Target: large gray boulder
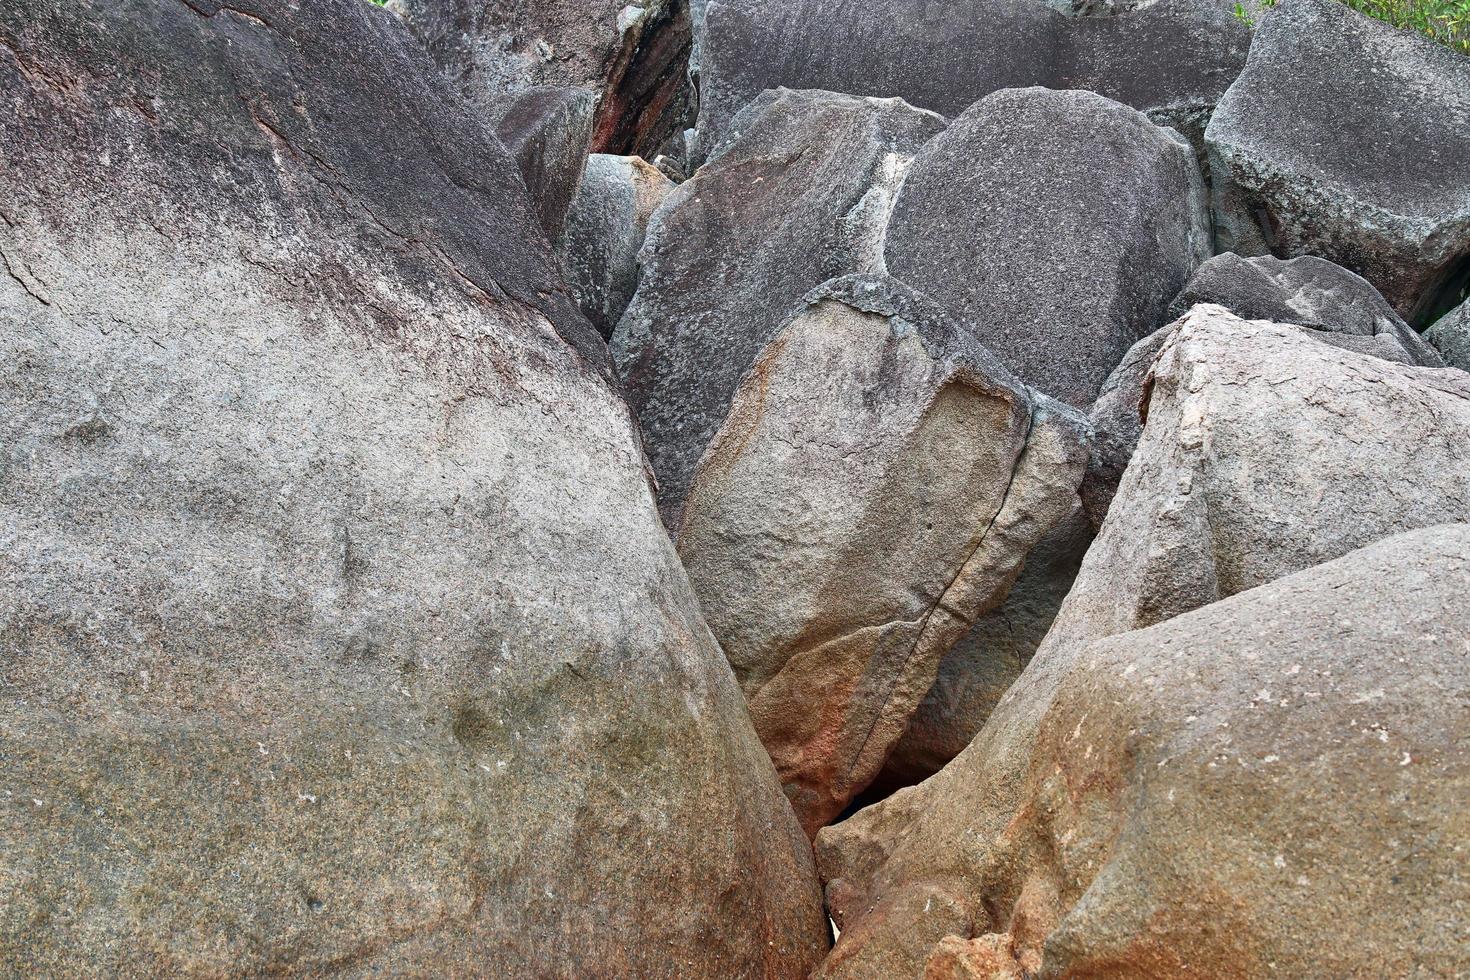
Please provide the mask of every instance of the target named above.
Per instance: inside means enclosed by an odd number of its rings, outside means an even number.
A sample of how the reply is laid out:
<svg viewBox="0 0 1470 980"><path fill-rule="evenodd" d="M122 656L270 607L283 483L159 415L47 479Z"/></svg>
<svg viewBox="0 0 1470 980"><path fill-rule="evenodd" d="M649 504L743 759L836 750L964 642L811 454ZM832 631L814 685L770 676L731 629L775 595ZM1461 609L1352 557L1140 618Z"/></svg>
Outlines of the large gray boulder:
<svg viewBox="0 0 1470 980"><path fill-rule="evenodd" d="M1002 90L981 100L918 154L892 209L883 248L888 270L975 325L982 342L1024 382L1084 410L1131 346L1161 323L1168 305L1209 251L1208 215L1202 179L1191 147L1173 131L1154 126L1143 114L1090 92L1035 89Z"/></svg>
<svg viewBox="0 0 1470 980"><path fill-rule="evenodd" d="M596 100L594 95L586 90L554 87L534 87L504 96L490 106L492 128L496 136L517 164L537 211L541 225L548 238L555 241L561 233L568 210L581 182L592 132Z"/></svg>
<svg viewBox="0 0 1470 980"><path fill-rule="evenodd" d="M766 93L741 116L737 138L667 198L650 225L641 258L640 287L613 336L613 356L640 424L659 489L660 507L673 525L697 462L722 424L739 381L808 292L834 276L880 268L884 222L906 165L918 148L944 126L944 119L895 99L870 99L832 93L779 90Z"/></svg>
<svg viewBox="0 0 1470 980"><path fill-rule="evenodd" d="M1023 760L1004 831L980 843L952 839L949 875L906 898L928 912L914 920L931 947L908 960L867 960L844 946L861 925L851 925L819 976L986 978L1086 976L1460 976L1470 970L1464 911L1470 899L1462 845L1470 831L1470 761L1461 742L1470 722L1470 663L1463 648L1470 621L1463 599L1470 582L1470 526L1456 523L1400 535L1148 629L1080 645L1040 713L1036 738ZM981 856L962 876L954 870L974 852Z"/></svg>
<svg viewBox="0 0 1470 980"><path fill-rule="evenodd" d="M1215 189L1221 248L1246 254L1317 255L1349 268L1371 282L1406 320L1419 327L1444 309L1446 294L1459 294L1470 258L1470 183L1464 166L1470 152L1470 59L1416 32L1397 29L1331 0L1283 0L1258 27L1246 68L1221 102L1206 132Z"/></svg>
<svg viewBox="0 0 1470 980"><path fill-rule="evenodd" d="M1449 365L1465 371L1470 371L1470 300L1466 300L1437 321L1425 332L1426 339L1434 346Z"/></svg>
<svg viewBox="0 0 1470 980"><path fill-rule="evenodd" d="M1470 469L1462 464L1470 436L1470 377L1451 371L1406 366L1362 356L1313 340L1299 327L1239 320L1218 307L1199 306L1169 336L1151 371L1144 435L1102 529L1043 644L968 748L944 770L924 783L823 832L817 843L829 904L843 934L825 972L831 976L915 976L944 937L1005 931L1022 886L1007 869L1039 867L1013 850L1015 829L1034 825L1026 789L1044 720L1093 641L1148 627L1339 557L1396 532L1470 520ZM1374 600L1352 599L1337 616L1338 628L1393 629L1394 581L1373 573L1361 587ZM1401 917L1391 933L1356 933L1333 954L1356 958L1371 976L1373 950L1402 942ZM1281 930L1295 921L1287 917L1262 933L1281 957L1304 955ZM1385 656L1353 696L1410 671ZM1342 657L1348 644L1312 624L1300 634ZM1444 615L1463 616L1461 604L1444 599ZM1336 893L1321 892L1324 910L1336 907ZM1374 795L1366 790L1342 794L1345 801ZM1112 717L1105 699L1096 705L1100 718ZM1313 840L1337 840L1335 833L1309 834ZM1392 834L1375 845L1382 855Z"/></svg>
<svg viewBox="0 0 1470 980"><path fill-rule="evenodd" d="M584 89L595 97L597 113L592 136L593 152L633 153L649 157L687 124L691 106L685 70L691 43L689 9L685 0L390 0L390 7L401 13L446 77L471 103L490 108L505 95L540 86Z"/></svg>
<svg viewBox="0 0 1470 980"><path fill-rule="evenodd" d="M1444 367L1444 362L1432 345L1406 324L1366 280L1324 259L1308 256L1283 261L1272 256L1246 258L1226 252L1203 263L1169 307L1171 320L1183 315L1200 302L1223 306L1239 317L1302 325L1313 339L1384 360L1428 367ZM1137 343L1108 378L1089 412L1095 440L1081 497L1094 526L1101 525L1143 429L1144 392L1151 365L1173 329L1172 322Z"/></svg>
<svg viewBox="0 0 1470 980"><path fill-rule="evenodd" d="M900 97L917 106L955 117L979 99L999 89L1034 85L1091 90L1126 103L1194 136L1202 129L1211 109L1243 66L1251 35L1224 0L1159 0L1115 10L1090 10L1032 0L887 0L860 4L851 0L708 0L698 40L699 144L708 151L726 138L736 114L765 90L773 87L814 88L881 97Z"/></svg>
<svg viewBox="0 0 1470 980"><path fill-rule="evenodd" d="M809 834L831 821L873 780L935 676L940 659L977 619L1004 599L1027 553L1073 506L1086 461L1086 425L1081 416L1018 385L968 331L922 297L888 277L860 276L837 280L818 289L766 347L735 394L728 416L695 473L679 525L678 547L705 614L747 696L755 725Z"/></svg>
<svg viewBox="0 0 1470 980"><path fill-rule="evenodd" d="M587 159L585 172L570 209L558 248L572 291L582 311L603 336L609 338L636 291L639 277L638 257L653 213L676 185L664 173L639 157L595 154Z"/></svg>
<svg viewBox="0 0 1470 980"><path fill-rule="evenodd" d="M512 162L441 82L391 15L358 0L119 3L101 0L19 0L0 9L0 446L0 973L7 976L806 975L827 942L809 851L656 514L630 417L593 356L601 342L568 300Z"/></svg>

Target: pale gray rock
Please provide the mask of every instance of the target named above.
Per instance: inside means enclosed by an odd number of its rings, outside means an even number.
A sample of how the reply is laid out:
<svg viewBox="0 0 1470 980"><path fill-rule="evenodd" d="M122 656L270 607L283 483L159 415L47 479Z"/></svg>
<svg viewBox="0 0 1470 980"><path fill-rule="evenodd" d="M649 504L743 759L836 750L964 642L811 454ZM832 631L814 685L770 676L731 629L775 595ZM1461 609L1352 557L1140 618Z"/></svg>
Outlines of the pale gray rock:
<svg viewBox="0 0 1470 980"><path fill-rule="evenodd" d="M1193 152L1177 133L1153 125L1143 114L1090 92L1031 89L1004 90L982 99L919 152L893 207L883 246L888 272L927 293L975 327L983 343L1025 383L1084 411L1131 346L1161 323L1169 302L1208 253L1208 217L1203 184Z"/></svg>
<svg viewBox="0 0 1470 980"><path fill-rule="evenodd" d="M1367 278L1408 322L1420 327L1446 308L1446 296L1459 293L1470 269L1470 182L1466 173L1470 142L1470 59L1416 32L1396 29L1331 0L1285 0L1267 13L1257 29L1246 68L1221 101L1207 132L1221 249L1247 254L1319 255Z"/></svg>
<svg viewBox="0 0 1470 980"><path fill-rule="evenodd" d="M728 416L696 471L683 511L677 543L700 603L746 694L755 724L802 823L814 835L872 781L934 679L941 658L975 621L1003 601L1028 551L1072 509L1086 461L1086 424L1078 413L1020 387L965 327L901 284L885 276L856 276L822 285L765 348L734 395Z"/></svg>
<svg viewBox="0 0 1470 980"><path fill-rule="evenodd" d="M1297 324L1309 328L1306 336L1351 351L1398 363L1432 367L1444 367L1444 361L1429 343L1401 319L1366 280L1325 260L1308 256L1284 261L1271 256L1247 258L1226 252L1203 263L1170 306L1170 319L1180 317L1199 302L1220 305L1242 318ZM1137 343L1105 382L1089 413L1096 438L1081 495L1093 526L1101 525L1142 432L1145 383L1152 363L1173 328L1172 323Z"/></svg>
<svg viewBox="0 0 1470 980"><path fill-rule="evenodd" d="M609 338L637 289L639 274L638 257L653 213L676 184L643 158L594 154L589 159L558 246L572 291L582 311L603 336Z"/></svg>
<svg viewBox="0 0 1470 980"><path fill-rule="evenodd" d="M664 143L688 124L693 107L685 70L691 44L689 9L685 0L391 0L451 83L474 103L491 109L502 96L541 86L585 89L596 99L596 118L592 134L592 150L601 153L632 153L651 158Z"/></svg>
<svg viewBox="0 0 1470 980"><path fill-rule="evenodd" d="M115 3L108 0L20 0L0 7L0 627L0 972L19 977L173 976L805 976L825 950L827 933L808 849L655 510L632 421L595 355L601 342L568 300L513 163L388 14L358 0Z"/></svg>
<svg viewBox="0 0 1470 980"><path fill-rule="evenodd" d="M1224 0L1161 0L1095 16L1070 16L1039 0L887 0L881 4L848 0L708 0L703 20L696 20L700 98L698 127L701 146L708 150L725 138L734 115L766 89L780 87L824 89L878 97L898 97L951 117L998 89L1038 85L1091 90L1128 104L1197 137L1215 104L1243 66L1251 34Z"/></svg>
<svg viewBox="0 0 1470 980"><path fill-rule="evenodd" d="M1470 969L1463 912L1470 899L1462 845L1470 828L1470 761L1459 742L1470 721L1470 663L1463 650L1470 622L1462 597L1470 586L1470 525L1453 524L1402 534L1145 630L1079 645L1039 714L1039 728L1018 771L1009 824L993 840L946 842L954 858L930 888L904 896L929 912L918 920L933 946L910 959L865 960L846 945L864 926L850 924L819 976L1029 977L1094 976L1458 976ZM886 817L924 821L919 788ZM846 841L856 865L872 860L872 841L859 832Z"/></svg>
<svg viewBox="0 0 1470 980"><path fill-rule="evenodd" d="M1043 724L1096 640L1151 626L1334 559L1394 533L1470 520L1470 378L1457 372L1399 365L1313 341L1300 327L1240 320L1218 307L1198 306L1169 335L1153 366L1147 389L1148 425L1106 520L1043 644L968 748L941 772L904 795L893 814L880 803L819 836L819 864L842 939L823 970L826 976L916 976L944 937L1005 932L1029 902L1012 869L1038 869L1043 889L1055 882L1014 845L1046 810L1027 808ZM1333 679L1355 698L1415 672L1378 651L1372 636L1394 637L1397 580L1369 567L1360 587L1333 615L1337 630L1361 629L1365 642L1358 648L1318 626L1316 615L1300 620L1302 642L1320 643L1324 658L1314 684L1335 658L1369 652L1364 665L1346 668ZM1344 936L1331 953L1359 969L1328 969L1333 975L1378 974L1376 956L1403 940L1402 917L1393 913L1393 930ZM1315 940L1301 945L1286 932L1298 919L1289 915L1261 928L1263 946L1282 963L1322 952ZM1453 581L1437 604L1447 618L1422 638L1465 626ZM1220 946L1200 938L1177 948L1205 976ZM1318 738L1312 726L1272 722L1280 738ZM1334 797L1342 801L1384 798L1366 787ZM1331 859L1348 860L1361 839L1349 836ZM1330 910L1342 899L1334 890L1308 896ZM1259 763L1271 750L1244 741L1240 750ZM1090 738L1076 744L1075 765L1092 765L1086 753ZM1451 554L1464 555L1463 537L1444 537ZM1217 915L1237 906L1225 894L1211 907ZM1298 618L1283 613L1275 627L1297 630ZM1392 851L1389 833L1373 845L1380 856ZM1105 697L1093 704L1100 720L1111 716ZM1207 768L1184 762L1182 770L1207 779ZM1445 640L1414 639L1448 655ZM1320 890L1331 875L1303 872ZM1336 842L1338 831L1324 830L1309 839ZM1347 811L1341 819L1349 825L1366 811ZM1134 723L1116 717L1119 737ZM1340 568L1366 568L1370 563L1348 560ZM1141 664L1137 683L1150 676L1151 665ZM1250 890L1246 908L1266 899ZM1198 712L1208 715L1212 698L1203 697ZM1217 943L1237 932L1212 931ZM1433 891L1404 892L1430 901ZM1237 703L1221 689L1220 705ZM1291 819L1307 820L1310 806Z"/></svg>
<svg viewBox="0 0 1470 980"><path fill-rule="evenodd" d="M1438 320L1426 332L1425 337L1439 352L1449 365L1465 371L1470 371L1470 301L1465 301Z"/></svg>
<svg viewBox="0 0 1470 980"><path fill-rule="evenodd" d="M613 336L612 353L641 427L658 486L661 509L673 527L694 468L722 423L739 381L807 293L835 276L881 268L882 234L893 195L914 152L944 126L944 119L895 99L878 100L831 93L781 90L766 93L742 115L732 140L694 176L670 194L650 224L641 257L640 287Z"/></svg>
<svg viewBox="0 0 1470 980"><path fill-rule="evenodd" d="M517 164L548 238L555 241L561 233L568 210L581 182L591 136L597 97L586 90L536 86L505 96L491 106L494 133Z"/></svg>

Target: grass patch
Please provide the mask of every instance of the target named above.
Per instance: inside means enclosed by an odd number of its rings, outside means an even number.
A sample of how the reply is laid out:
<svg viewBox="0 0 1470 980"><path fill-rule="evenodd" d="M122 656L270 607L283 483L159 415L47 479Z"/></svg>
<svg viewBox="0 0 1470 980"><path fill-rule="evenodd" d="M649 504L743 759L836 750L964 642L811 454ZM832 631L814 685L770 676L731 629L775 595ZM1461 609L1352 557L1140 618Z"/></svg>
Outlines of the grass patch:
<svg viewBox="0 0 1470 980"><path fill-rule="evenodd" d="M1416 31L1463 54L1470 55L1470 0L1340 0L1348 7L1397 28ZM1248 5L1238 1L1234 9L1235 15L1252 27L1261 12L1275 5L1278 0L1258 0Z"/></svg>

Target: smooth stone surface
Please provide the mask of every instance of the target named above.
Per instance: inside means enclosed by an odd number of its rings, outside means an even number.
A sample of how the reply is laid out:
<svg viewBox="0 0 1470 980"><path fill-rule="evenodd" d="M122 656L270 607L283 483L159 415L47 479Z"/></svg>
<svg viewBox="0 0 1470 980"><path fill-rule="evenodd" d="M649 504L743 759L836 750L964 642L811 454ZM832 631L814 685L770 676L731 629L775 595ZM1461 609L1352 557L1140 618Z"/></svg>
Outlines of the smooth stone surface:
<svg viewBox="0 0 1470 980"><path fill-rule="evenodd" d="M584 90L537 86L504 96L492 106L494 132L518 166L548 238L554 241L560 236L568 210L581 182L591 137L596 100L593 94Z"/></svg>
<svg viewBox="0 0 1470 980"><path fill-rule="evenodd" d="M1466 301L1434 323L1426 332L1424 336L1439 352L1447 364L1465 371L1470 371L1470 301Z"/></svg>

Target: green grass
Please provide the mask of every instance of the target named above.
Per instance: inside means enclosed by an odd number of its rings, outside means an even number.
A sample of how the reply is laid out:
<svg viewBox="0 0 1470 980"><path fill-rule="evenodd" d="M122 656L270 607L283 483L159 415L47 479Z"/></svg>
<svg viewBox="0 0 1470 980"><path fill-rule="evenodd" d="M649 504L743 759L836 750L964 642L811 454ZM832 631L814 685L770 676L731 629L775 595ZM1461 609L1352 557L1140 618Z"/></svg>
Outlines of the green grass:
<svg viewBox="0 0 1470 980"><path fill-rule="evenodd" d="M1417 31L1463 54L1470 55L1470 0L1341 0L1346 6L1398 28ZM1252 26L1261 12L1274 5L1278 0L1257 0L1249 4L1237 1L1234 14L1247 24Z"/></svg>

